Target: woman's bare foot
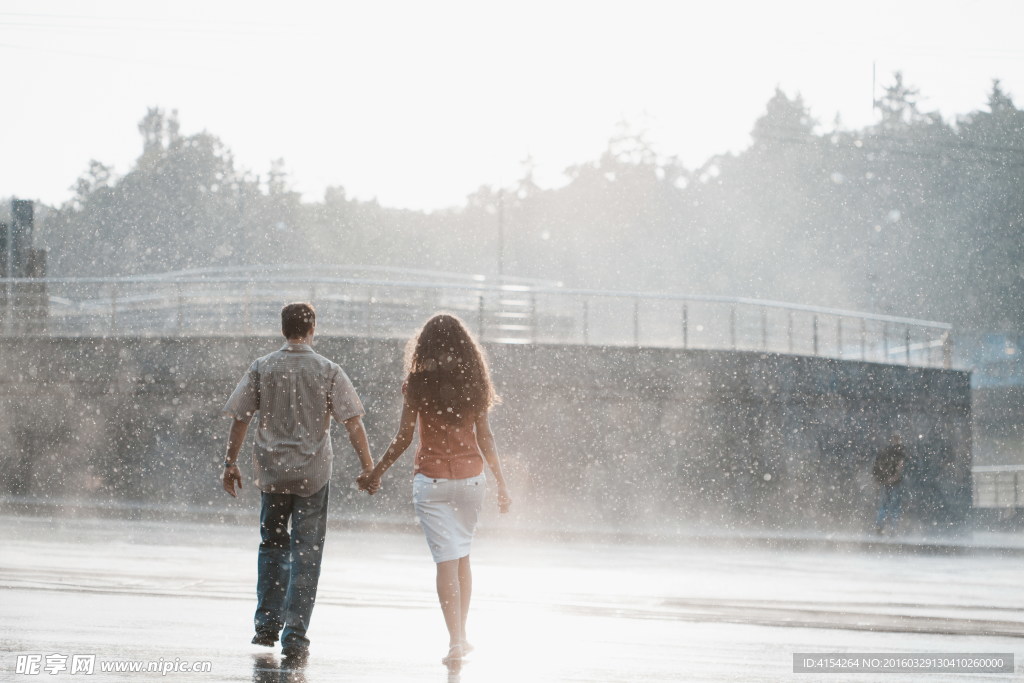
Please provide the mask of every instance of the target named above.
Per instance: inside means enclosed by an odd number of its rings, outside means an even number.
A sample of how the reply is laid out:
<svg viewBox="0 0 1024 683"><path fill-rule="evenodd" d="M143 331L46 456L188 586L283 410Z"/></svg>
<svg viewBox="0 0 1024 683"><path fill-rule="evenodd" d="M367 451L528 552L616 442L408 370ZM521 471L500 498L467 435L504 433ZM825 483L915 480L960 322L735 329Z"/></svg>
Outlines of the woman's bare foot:
<svg viewBox="0 0 1024 683"><path fill-rule="evenodd" d="M465 640L463 640L462 643L463 655L467 655L472 652L476 648L472 644Z"/></svg>
<svg viewBox="0 0 1024 683"><path fill-rule="evenodd" d="M460 644L456 644L451 646L448 653L441 661L442 664L448 666L454 665L460 663L464 655L464 646Z"/></svg>

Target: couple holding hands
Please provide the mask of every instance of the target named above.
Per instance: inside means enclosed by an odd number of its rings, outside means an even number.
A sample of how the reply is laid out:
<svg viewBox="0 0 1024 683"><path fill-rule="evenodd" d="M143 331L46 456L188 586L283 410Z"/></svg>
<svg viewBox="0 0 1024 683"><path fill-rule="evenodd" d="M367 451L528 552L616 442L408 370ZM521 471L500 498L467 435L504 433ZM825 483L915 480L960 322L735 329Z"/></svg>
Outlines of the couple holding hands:
<svg viewBox="0 0 1024 683"><path fill-rule="evenodd" d="M379 490L382 476L408 448L418 428L419 442L414 463L413 504L437 569L437 592L449 635L449 649L441 663L456 665L472 647L465 638L472 583L469 553L485 490L484 462L490 467L498 486L498 504L502 513L512 505L488 420L488 411L497 401L483 352L459 318L445 314L433 316L407 345L405 362L407 377L402 389L404 399L398 432L381 459L374 466L362 421L363 407L348 377L338 365L314 352L311 345L315 330L315 311L309 303L293 303L282 309L282 331L288 342L279 350L253 362L222 410L232 420L224 463L223 488L234 497L243 484L236 462L252 418L259 413L254 444L253 477L261 493L261 541L259 552L254 644L274 647L280 635L283 656L298 659L308 655L309 641L306 635L316 595L325 536L333 454L329 432L332 418L344 425L363 470L356 483L371 495Z"/></svg>

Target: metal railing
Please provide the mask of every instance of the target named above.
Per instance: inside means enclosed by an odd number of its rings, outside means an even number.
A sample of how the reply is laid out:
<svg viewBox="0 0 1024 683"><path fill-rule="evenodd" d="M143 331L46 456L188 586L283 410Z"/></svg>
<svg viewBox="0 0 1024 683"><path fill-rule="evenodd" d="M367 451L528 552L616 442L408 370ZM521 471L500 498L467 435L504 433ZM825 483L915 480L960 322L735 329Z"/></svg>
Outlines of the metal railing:
<svg viewBox="0 0 1024 683"><path fill-rule="evenodd" d="M1024 466L1002 465L1004 466L977 466L972 468L973 486L973 505L977 508L1017 508L1024 507Z"/></svg>
<svg viewBox="0 0 1024 683"><path fill-rule="evenodd" d="M944 323L749 298L563 288L556 284L524 280L493 283L480 276L436 276L430 272L411 272L424 278L341 277L270 267L232 271L193 271L150 276L105 278L0 279L0 335L104 336L223 335L275 333L282 303L308 299L317 305L319 334L407 338L432 313L445 309L460 316L486 341L509 343L572 343L588 345L720 349L817 356L919 366L951 367L950 325ZM410 271L393 271L376 275L410 275Z"/></svg>

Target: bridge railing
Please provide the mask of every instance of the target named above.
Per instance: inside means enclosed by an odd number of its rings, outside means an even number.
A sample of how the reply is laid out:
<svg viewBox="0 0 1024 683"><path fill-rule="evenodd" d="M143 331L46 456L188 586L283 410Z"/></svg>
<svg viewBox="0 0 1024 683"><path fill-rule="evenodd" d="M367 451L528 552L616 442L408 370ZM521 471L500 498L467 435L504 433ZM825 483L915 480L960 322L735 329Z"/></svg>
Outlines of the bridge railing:
<svg viewBox="0 0 1024 683"><path fill-rule="evenodd" d="M104 336L225 335L274 333L278 328L280 307L288 301L309 300L317 305L319 334L406 338L428 317L441 309L456 313L484 340L505 343L573 343L589 345L722 349L819 356L918 366L951 367L950 326L946 323L747 298L577 289L521 283L378 279L363 277L312 277L270 270L264 274L177 274L173 277L0 279L0 335Z"/></svg>

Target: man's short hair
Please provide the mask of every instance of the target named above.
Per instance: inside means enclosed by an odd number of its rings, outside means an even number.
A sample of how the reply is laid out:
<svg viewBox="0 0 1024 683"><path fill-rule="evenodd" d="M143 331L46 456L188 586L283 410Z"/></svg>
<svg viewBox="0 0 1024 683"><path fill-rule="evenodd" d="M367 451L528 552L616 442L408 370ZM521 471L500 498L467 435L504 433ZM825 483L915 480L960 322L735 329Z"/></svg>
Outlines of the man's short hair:
<svg viewBox="0 0 1024 683"><path fill-rule="evenodd" d="M282 333L286 338L291 339L305 337L310 333L315 325L315 310L311 303L304 302L296 302L284 306L281 312L282 326Z"/></svg>

